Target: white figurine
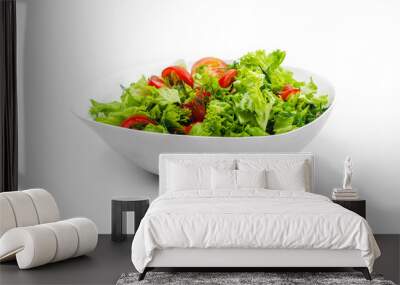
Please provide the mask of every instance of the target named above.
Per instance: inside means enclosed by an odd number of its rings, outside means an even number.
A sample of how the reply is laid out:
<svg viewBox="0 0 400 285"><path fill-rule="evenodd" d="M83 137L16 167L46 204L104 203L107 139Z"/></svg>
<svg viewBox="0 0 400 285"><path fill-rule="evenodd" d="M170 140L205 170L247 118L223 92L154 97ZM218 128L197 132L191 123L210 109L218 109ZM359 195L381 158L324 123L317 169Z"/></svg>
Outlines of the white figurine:
<svg viewBox="0 0 400 285"><path fill-rule="evenodd" d="M343 189L346 190L352 190L351 181L352 181L353 167L352 161L350 156L347 156L344 163L344 170Z"/></svg>

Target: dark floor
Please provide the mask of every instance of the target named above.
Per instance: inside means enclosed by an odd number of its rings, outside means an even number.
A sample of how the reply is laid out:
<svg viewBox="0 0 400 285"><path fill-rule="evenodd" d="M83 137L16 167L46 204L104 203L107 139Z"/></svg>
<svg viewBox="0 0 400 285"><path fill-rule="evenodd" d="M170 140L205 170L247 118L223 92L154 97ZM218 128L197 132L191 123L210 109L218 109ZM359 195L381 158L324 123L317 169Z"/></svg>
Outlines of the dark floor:
<svg viewBox="0 0 400 285"><path fill-rule="evenodd" d="M15 262L0 264L0 285L17 284L115 284L121 274L125 272L135 271L130 260L130 252L131 238L123 242L119 243L112 242L109 235L100 235L99 241L96 251L89 255L28 270L19 270ZM384 274L385 278L393 281L399 284L400 274L400 235L375 235L382 252L382 256L375 262L375 272Z"/></svg>
<svg viewBox="0 0 400 285"><path fill-rule="evenodd" d="M130 259L130 250L132 238L120 243L112 242L109 235L100 235L96 250L87 256L83 256L27 270L19 270L15 262L0 264L0 285L17 284L111 284L115 284L121 274L125 272L130 272L135 271Z"/></svg>

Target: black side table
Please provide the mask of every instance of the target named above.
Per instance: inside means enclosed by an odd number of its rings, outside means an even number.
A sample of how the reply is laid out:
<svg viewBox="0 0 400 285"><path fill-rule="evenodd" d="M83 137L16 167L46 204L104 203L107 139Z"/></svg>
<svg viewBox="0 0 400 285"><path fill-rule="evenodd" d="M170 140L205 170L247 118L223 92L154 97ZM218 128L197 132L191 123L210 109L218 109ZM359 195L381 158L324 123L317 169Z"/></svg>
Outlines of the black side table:
<svg viewBox="0 0 400 285"><path fill-rule="evenodd" d="M340 205L345 208L354 212L361 216L361 217L366 218L366 200L331 200L335 203Z"/></svg>
<svg viewBox="0 0 400 285"><path fill-rule="evenodd" d="M122 241L126 239L126 212L130 211L134 211L135 217L135 232L136 232L142 219L144 216L149 206L149 199L142 197L113 197L112 200L112 241Z"/></svg>

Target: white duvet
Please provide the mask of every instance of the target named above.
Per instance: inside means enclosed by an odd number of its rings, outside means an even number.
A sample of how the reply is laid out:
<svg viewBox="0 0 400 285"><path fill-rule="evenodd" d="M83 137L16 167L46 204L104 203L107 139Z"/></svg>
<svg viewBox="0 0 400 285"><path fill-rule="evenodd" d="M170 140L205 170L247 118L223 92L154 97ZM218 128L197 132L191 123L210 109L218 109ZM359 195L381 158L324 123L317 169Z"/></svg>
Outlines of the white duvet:
<svg viewBox="0 0 400 285"><path fill-rule="evenodd" d="M184 191L168 193L157 198L151 205L140 225L134 238L132 246L132 261L137 270L141 273L151 260L155 249L176 248L260 248L343 249L359 249L367 267L372 271L374 260L380 255L380 251L373 236L370 228L366 220L334 203L324 196L303 192L249 189L240 191L211 193L194 191Z"/></svg>

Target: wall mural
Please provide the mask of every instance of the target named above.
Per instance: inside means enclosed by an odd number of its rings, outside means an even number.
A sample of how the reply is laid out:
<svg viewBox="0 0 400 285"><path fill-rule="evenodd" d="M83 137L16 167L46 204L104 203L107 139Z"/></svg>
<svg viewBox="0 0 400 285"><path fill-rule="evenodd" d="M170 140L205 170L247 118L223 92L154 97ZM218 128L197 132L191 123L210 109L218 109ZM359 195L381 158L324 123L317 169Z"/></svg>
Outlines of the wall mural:
<svg viewBox="0 0 400 285"><path fill-rule="evenodd" d="M333 86L324 78L303 69L282 66L286 53L279 50L268 53L263 50L248 53L234 61L225 61L212 57L205 57L192 64L190 70L183 60L172 65L164 64L151 64L124 71L100 83L93 91L93 98L88 106L76 108L75 113L106 142L115 150L130 159L138 166L153 173L158 173L158 157L159 153L184 152L200 152L204 153L223 152L292 152L302 150L318 133L326 121L332 109L335 95ZM161 72L161 76L153 75ZM141 74L149 74L148 78ZM135 83L131 81L139 78Z"/></svg>

